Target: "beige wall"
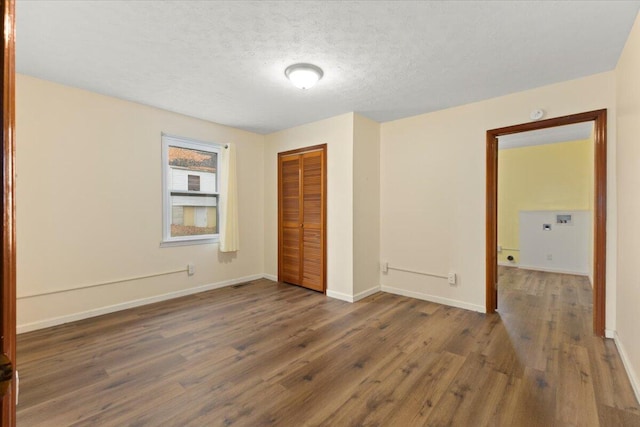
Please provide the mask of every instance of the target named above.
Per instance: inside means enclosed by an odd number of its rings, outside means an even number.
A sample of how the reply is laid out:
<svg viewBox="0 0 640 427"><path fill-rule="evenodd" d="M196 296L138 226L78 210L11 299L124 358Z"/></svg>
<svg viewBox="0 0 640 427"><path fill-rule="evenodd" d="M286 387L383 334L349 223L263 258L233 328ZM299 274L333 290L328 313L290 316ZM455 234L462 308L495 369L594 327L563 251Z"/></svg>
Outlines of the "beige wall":
<svg viewBox="0 0 640 427"><path fill-rule="evenodd" d="M379 280L380 222L380 124L355 113L354 117L353 192L354 205L353 218L354 274L353 294L356 299L360 298L378 290L380 286Z"/></svg>
<svg viewBox="0 0 640 427"><path fill-rule="evenodd" d="M17 154L18 324L21 331L73 319L174 292L187 292L203 285L210 285L263 273L264 200L263 179L263 136L21 75L17 75ZM235 255L222 255L217 244L159 248L162 235L161 132L213 142L232 142L237 144L241 250ZM188 277L186 272L34 298L19 298L27 295L186 268L190 262L195 264L195 276Z"/></svg>
<svg viewBox="0 0 640 427"><path fill-rule="evenodd" d="M276 278L277 274L277 155L280 152L327 143L327 295L343 299L350 299L353 295L353 138L354 113L349 113L267 135L264 154L264 216L265 244L264 259L265 273Z"/></svg>
<svg viewBox="0 0 640 427"><path fill-rule="evenodd" d="M616 252L615 135L615 82L613 71L445 110L381 124L381 258L391 265L441 275L451 271L457 272L459 281L456 286L448 285L446 279L393 271L380 275L384 289L481 311L485 308L485 181L486 170L485 139L487 130L529 121L529 112L536 108L544 109L548 118L604 108L609 110L608 146L609 162L608 186L607 263L607 329L615 329Z"/></svg>
<svg viewBox="0 0 640 427"><path fill-rule="evenodd" d="M638 307L640 307L640 275L637 266L640 255L640 84L638 77L640 73L640 16L639 14L615 71L617 82L617 117L618 139L617 167L618 185L618 222L619 226L617 271L618 275L617 300L617 342L637 395L640 400L640 342L638 330Z"/></svg>

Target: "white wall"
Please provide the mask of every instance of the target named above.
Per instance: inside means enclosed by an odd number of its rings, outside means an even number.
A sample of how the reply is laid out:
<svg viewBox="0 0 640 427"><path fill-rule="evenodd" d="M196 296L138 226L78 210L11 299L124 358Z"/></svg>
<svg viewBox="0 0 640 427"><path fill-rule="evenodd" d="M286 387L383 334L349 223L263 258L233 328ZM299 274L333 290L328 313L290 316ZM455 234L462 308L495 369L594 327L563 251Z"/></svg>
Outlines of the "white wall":
<svg viewBox="0 0 640 427"><path fill-rule="evenodd" d="M638 264L640 256L640 87L640 14L632 30L615 71L617 82L617 113L618 141L617 171L618 181L618 222L619 226L617 271L618 275L617 298L617 335L616 340L638 398L640 401L640 342L638 309L640 305L640 275ZM616 268L610 264L609 269Z"/></svg>
<svg viewBox="0 0 640 427"><path fill-rule="evenodd" d="M354 298L358 299L380 290L379 270L380 229L380 124L355 113L354 118L353 190L354 208L353 213L354 279L353 290Z"/></svg>
<svg viewBox="0 0 640 427"><path fill-rule="evenodd" d="M347 300L353 297L353 189L353 135L354 113L348 113L339 116L267 135L264 152L264 264L266 273L274 278L277 276L277 246L278 242L277 231L277 156L280 152L327 143L327 295Z"/></svg>
<svg viewBox="0 0 640 427"><path fill-rule="evenodd" d="M18 332L79 318L154 299L166 294L191 292L199 287L259 275L264 272L264 241L263 136L18 74L16 100L17 146L17 256ZM207 141L237 143L238 179L241 250L236 255L220 254L217 244L159 248L162 237L161 132ZM190 261L195 264L195 275L190 277L185 272L39 297L21 298L30 295L185 268Z"/></svg>
<svg viewBox="0 0 640 427"><path fill-rule="evenodd" d="M593 227L591 211L585 210L581 211L519 211L520 268L581 275L587 276L589 272L589 245L592 240L591 236ZM557 215L571 215L571 223L563 224L557 222ZM549 225L549 229L543 228L544 224Z"/></svg>
<svg viewBox="0 0 640 427"><path fill-rule="evenodd" d="M458 286L450 286L445 279L392 271L380 276L383 288L392 288L408 294L481 311L485 310L485 184L486 168L485 139L487 130L529 121L529 112L535 108L545 109L548 118L604 108L608 108L608 156L607 285L606 329L615 330L616 260L616 190L615 164L616 142L615 121L616 113L614 72L608 72L458 107L381 124L381 258L401 267L444 275L450 270L458 273Z"/></svg>

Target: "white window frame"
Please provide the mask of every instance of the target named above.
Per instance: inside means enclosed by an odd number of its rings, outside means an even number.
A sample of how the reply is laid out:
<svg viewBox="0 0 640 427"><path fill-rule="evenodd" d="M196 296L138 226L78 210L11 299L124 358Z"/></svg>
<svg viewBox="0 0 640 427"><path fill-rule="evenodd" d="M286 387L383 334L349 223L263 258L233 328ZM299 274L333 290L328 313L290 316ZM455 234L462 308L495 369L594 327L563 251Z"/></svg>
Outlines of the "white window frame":
<svg viewBox="0 0 640 427"><path fill-rule="evenodd" d="M216 175L216 189L215 193L206 192L216 196L218 212L220 207L220 191L221 186L220 181L221 152L224 145L216 143L206 142L196 140L168 134L162 133L162 168L163 218L162 227L163 227L161 247L201 244L209 244L219 242L219 233L195 236L179 236L171 237L171 230L172 210L171 201L171 190L168 186L171 169L169 165L169 146L191 149L209 152L217 154ZM220 224L218 219L217 225L219 230Z"/></svg>

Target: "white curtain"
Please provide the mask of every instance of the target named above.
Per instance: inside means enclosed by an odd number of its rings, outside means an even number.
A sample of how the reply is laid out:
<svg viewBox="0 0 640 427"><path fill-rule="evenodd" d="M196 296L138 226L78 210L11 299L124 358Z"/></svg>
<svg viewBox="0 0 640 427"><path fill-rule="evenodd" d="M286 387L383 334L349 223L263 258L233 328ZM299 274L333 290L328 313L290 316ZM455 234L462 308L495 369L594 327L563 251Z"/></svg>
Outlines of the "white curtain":
<svg viewBox="0 0 640 427"><path fill-rule="evenodd" d="M221 172L222 172L221 183L220 220L220 243L219 247L221 252L234 252L239 250L239 238L238 219L237 196L236 159L235 145L230 143L227 148L223 149L221 158L222 162Z"/></svg>

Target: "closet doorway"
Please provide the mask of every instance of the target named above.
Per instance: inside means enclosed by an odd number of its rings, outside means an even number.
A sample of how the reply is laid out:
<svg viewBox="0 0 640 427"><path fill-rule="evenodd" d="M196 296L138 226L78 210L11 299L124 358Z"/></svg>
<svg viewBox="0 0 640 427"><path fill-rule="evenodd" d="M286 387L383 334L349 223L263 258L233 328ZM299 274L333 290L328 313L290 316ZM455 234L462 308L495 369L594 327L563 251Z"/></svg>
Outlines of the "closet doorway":
<svg viewBox="0 0 640 427"><path fill-rule="evenodd" d="M326 144L278 153L278 281L294 284L321 292L326 292L326 185L327 180L326 167Z"/></svg>

